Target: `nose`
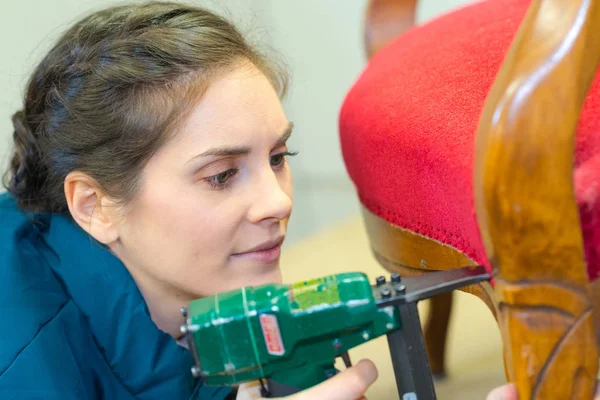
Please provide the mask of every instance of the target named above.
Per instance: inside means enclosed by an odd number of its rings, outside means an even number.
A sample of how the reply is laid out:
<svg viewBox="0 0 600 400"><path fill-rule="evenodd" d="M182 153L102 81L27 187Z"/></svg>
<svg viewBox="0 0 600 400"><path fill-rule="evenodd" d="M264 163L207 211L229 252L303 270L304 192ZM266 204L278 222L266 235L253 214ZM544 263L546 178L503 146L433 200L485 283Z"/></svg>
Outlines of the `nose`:
<svg viewBox="0 0 600 400"><path fill-rule="evenodd" d="M248 215L248 219L253 223L259 223L263 221L270 221L275 222L283 220L290 216L292 208L292 202L291 183L284 179L280 181L275 173L270 171L262 175L253 188L252 203L249 208Z"/></svg>

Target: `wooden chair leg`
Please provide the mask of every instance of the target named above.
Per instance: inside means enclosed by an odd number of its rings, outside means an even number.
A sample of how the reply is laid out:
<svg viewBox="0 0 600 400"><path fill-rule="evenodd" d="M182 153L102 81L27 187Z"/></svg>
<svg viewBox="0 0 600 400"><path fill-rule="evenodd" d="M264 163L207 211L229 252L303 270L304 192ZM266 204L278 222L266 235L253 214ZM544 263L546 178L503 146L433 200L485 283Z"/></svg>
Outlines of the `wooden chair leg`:
<svg viewBox="0 0 600 400"><path fill-rule="evenodd" d="M417 276L439 270L476 265L476 263L461 252L450 246L394 225L374 214L364 206L362 210L366 229L373 253L377 261L387 270L392 273L396 272L403 276ZM445 359L447 336L454 294L450 293L429 299L430 309L429 317L424 325L424 333L431 369L435 377L440 378L446 374ZM489 284L480 283L463 288L460 290L474 295L482 299L496 317L496 309L492 290Z"/></svg>
<svg viewBox="0 0 600 400"><path fill-rule="evenodd" d="M430 308L429 316L425 325L424 334L427 349L432 373L435 379L443 379L446 375L445 359L448 329L452 307L453 297L453 293L451 292L434 297L429 300Z"/></svg>
<svg viewBox="0 0 600 400"><path fill-rule="evenodd" d="M477 218L488 256L496 273L495 288L500 310L498 318L506 350L505 357L510 380L515 383L521 400L565 399L584 400L593 398L598 370L598 349L578 211L573 189L573 172L576 129L581 108L600 62L600 37L596 29L600 21L600 1L537 0L533 2L515 38L486 102L478 128L475 161L474 189ZM549 21L553 21L552 35L548 35Z"/></svg>

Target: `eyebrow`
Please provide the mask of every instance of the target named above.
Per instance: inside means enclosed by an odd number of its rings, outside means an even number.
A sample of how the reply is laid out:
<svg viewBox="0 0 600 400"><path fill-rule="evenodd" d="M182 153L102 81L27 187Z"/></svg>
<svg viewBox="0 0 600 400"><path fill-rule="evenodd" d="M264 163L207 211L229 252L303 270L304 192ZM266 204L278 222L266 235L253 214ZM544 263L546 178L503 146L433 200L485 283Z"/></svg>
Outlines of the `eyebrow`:
<svg viewBox="0 0 600 400"><path fill-rule="evenodd" d="M191 159L188 162L197 158L208 156L236 156L249 154L251 151L249 147L217 147L208 150L200 154L195 156ZM294 126L293 122L289 122L286 128L283 133L277 141L274 147L278 147L286 143L286 142L290 137Z"/></svg>

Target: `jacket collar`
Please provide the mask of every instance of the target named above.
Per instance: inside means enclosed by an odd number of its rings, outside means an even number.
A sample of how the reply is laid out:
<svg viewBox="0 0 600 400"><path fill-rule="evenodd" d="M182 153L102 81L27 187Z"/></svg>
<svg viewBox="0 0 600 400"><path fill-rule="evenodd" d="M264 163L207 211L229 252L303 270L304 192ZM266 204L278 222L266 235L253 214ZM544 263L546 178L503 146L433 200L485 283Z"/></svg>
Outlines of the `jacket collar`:
<svg viewBox="0 0 600 400"><path fill-rule="evenodd" d="M205 387L191 376L190 369L193 364L191 354L175 342L171 336L159 330L152 320L145 302L131 275L119 259L87 234L69 217L54 215L45 215L38 218L43 223L39 229L43 240L42 250L55 273L62 281L66 290L87 320L97 344L116 377L136 398L163 398L182 399L193 398L214 399L223 398L230 392L230 388L219 388Z"/></svg>

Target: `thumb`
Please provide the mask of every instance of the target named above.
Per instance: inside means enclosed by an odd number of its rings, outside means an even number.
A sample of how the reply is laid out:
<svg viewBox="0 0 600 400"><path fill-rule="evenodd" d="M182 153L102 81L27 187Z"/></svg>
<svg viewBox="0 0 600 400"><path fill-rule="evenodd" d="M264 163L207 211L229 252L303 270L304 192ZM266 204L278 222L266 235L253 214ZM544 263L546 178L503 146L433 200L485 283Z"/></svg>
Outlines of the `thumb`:
<svg viewBox="0 0 600 400"><path fill-rule="evenodd" d="M518 400L518 396L515 384L507 384L500 387L496 388L489 393L486 400Z"/></svg>
<svg viewBox="0 0 600 400"><path fill-rule="evenodd" d="M286 400L353 400L362 399L368 388L374 383L378 376L378 372L374 364L368 360L362 360L354 366L342 372L322 383L311 388L291 396L285 397Z"/></svg>

